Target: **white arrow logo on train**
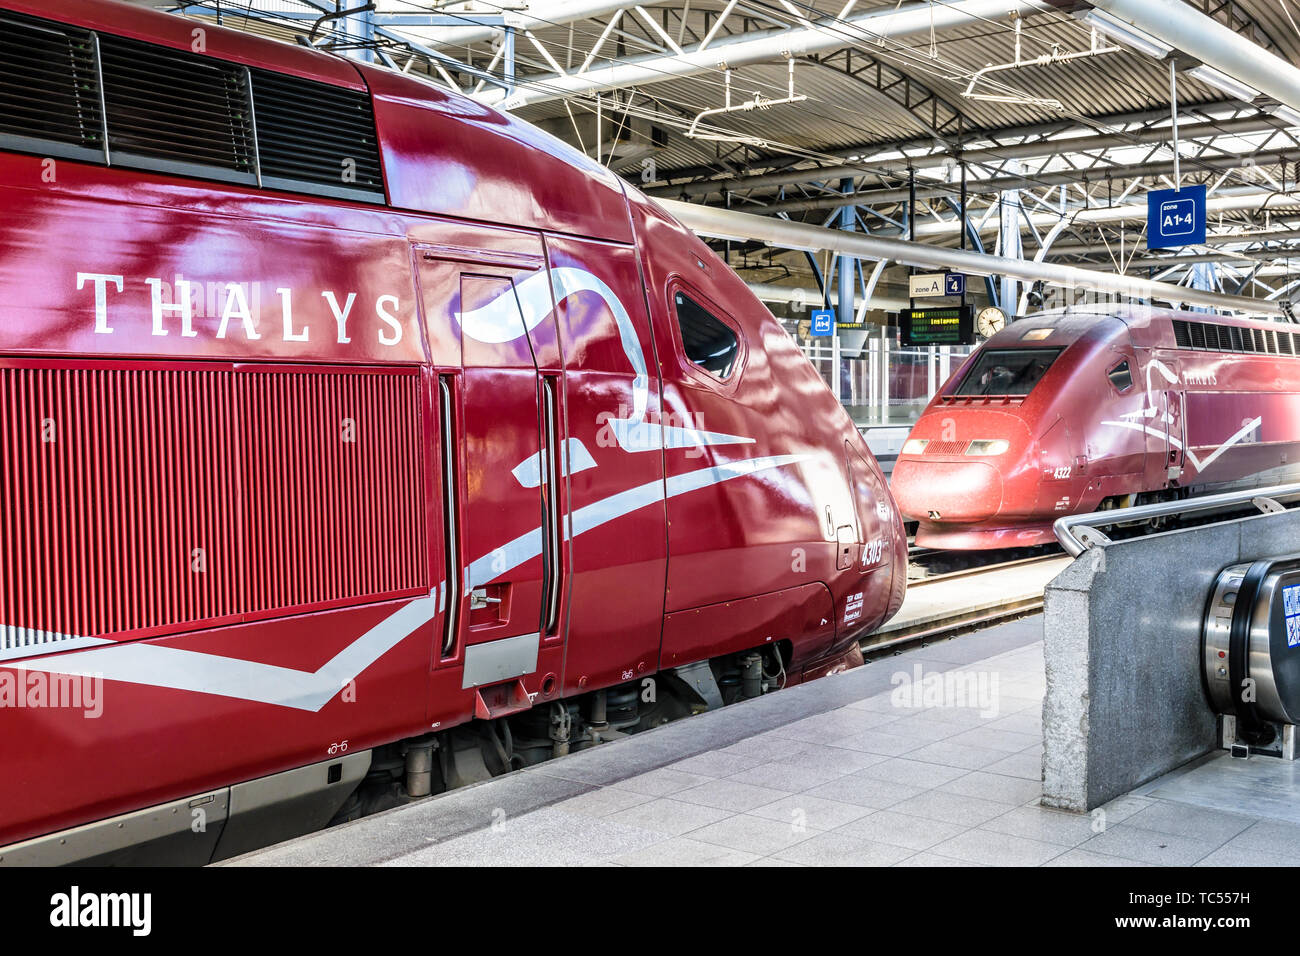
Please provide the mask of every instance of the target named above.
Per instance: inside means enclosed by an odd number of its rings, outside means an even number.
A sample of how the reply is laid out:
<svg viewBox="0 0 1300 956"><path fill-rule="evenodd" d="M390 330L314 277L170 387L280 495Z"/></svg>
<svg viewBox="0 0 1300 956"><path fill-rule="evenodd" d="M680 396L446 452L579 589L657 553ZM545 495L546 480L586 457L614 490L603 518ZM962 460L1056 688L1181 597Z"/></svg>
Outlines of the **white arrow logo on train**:
<svg viewBox="0 0 1300 956"><path fill-rule="evenodd" d="M581 292L593 292L602 298L615 318L621 346L634 372L632 413L627 418L611 418L609 424L620 449L630 453L718 445L755 443L753 438L645 422L649 392L648 367L632 319L616 293L601 279L583 268L560 267L532 274L486 304L468 312L455 313L465 335L485 344L502 344L523 337L533 330L567 298Z"/></svg>

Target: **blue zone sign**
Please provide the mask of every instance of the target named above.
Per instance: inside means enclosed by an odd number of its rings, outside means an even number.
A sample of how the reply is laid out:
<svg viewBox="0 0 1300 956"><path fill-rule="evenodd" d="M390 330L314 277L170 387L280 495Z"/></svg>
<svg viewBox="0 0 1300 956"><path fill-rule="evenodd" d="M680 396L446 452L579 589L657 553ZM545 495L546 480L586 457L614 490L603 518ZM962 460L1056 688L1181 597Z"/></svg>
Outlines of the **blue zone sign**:
<svg viewBox="0 0 1300 956"><path fill-rule="evenodd" d="M1206 186L1199 185L1186 187L1180 190L1153 190L1148 192L1148 222L1147 243L1149 250L1204 244L1206 232Z"/></svg>
<svg viewBox="0 0 1300 956"><path fill-rule="evenodd" d="M834 334L835 318L834 310L812 310L811 317L812 324L811 335L816 336L830 336Z"/></svg>

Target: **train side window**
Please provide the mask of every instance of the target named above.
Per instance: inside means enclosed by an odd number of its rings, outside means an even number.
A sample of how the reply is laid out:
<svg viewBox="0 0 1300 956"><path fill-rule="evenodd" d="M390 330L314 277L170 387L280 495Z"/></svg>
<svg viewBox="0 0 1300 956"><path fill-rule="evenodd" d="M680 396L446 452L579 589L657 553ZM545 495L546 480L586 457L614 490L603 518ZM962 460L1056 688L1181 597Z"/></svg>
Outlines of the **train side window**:
<svg viewBox="0 0 1300 956"><path fill-rule="evenodd" d="M1107 376L1112 385L1120 392L1126 391L1134 385L1128 360L1124 359L1107 372Z"/></svg>
<svg viewBox="0 0 1300 956"><path fill-rule="evenodd" d="M721 380L725 380L730 376L739 352L739 343L735 332L727 325L679 290L674 296L675 306L686 357L696 366Z"/></svg>

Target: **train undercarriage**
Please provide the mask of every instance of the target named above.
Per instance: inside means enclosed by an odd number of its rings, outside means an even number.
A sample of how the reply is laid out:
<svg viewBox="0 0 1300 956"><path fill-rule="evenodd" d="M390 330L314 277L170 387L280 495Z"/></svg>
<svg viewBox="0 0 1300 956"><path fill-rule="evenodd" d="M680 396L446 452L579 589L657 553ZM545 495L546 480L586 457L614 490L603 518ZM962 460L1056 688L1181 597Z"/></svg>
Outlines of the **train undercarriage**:
<svg viewBox="0 0 1300 956"><path fill-rule="evenodd" d="M791 677L793 641L783 640L679 667L494 719L477 719L442 731L336 756L329 760L210 791L0 848L0 865L200 865L225 860L276 843L404 805L658 727L669 722L767 694L801 680L845 670L863 662L857 643Z"/></svg>

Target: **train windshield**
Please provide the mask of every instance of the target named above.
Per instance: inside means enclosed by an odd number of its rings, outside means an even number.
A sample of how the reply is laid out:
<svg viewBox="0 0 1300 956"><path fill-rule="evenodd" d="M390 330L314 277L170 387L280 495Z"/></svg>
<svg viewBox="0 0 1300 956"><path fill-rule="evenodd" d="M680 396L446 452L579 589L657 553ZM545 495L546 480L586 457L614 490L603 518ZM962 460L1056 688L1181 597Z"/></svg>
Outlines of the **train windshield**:
<svg viewBox="0 0 1300 956"><path fill-rule="evenodd" d="M1023 396L1029 393L1061 353L1062 349L986 349L977 359L962 381L954 394L960 396L985 396L996 395Z"/></svg>

